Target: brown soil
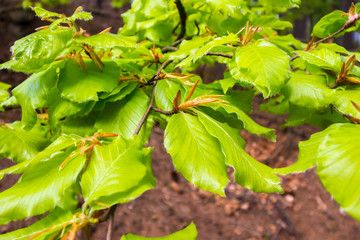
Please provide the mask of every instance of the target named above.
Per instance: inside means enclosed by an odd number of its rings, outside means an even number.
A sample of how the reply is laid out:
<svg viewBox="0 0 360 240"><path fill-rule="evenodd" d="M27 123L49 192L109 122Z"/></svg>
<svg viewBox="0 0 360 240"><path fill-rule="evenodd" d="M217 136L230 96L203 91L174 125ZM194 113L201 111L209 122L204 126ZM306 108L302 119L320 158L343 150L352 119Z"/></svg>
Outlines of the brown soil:
<svg viewBox="0 0 360 240"><path fill-rule="evenodd" d="M148 145L155 148L152 157L154 174L157 179L156 189L145 193L136 200L119 206L116 212L113 239L120 239L121 235L130 232L135 234L153 237L162 236L181 229L193 221L196 225L199 233L198 239L224 240L241 239L279 239L283 240L294 239L314 240L321 239L337 239L346 240L360 239L360 223L340 211L339 206L332 199L321 184L314 169L301 174L281 177L286 194L262 194L252 192L232 182L227 186L225 198L197 189L176 172L169 156L163 145L163 131L155 126ZM277 144L273 143L263 138L243 132L243 136L248 143L246 149L254 158L272 167L280 167L289 165L297 160L298 149L297 145L299 141L308 139L310 135L318 130L308 126L282 129L278 128L285 118L255 111L251 116L255 121L264 126L276 128L277 132ZM39 21L31 17L25 17L23 22L13 22L24 14L20 11L15 13L4 12L0 10L0 33L2 38L0 48L0 63L8 60L10 56L9 48L15 40L29 33L36 27L41 26ZM109 1L103 1L103 7L102 11L114 17L95 15L96 20L84 27L91 33L96 33L109 26L122 26L118 11L110 9ZM0 71L0 81L10 83L15 86L26 78L23 74ZM13 223L0 227L0 234L29 225L37 219L31 217L30 219ZM92 229L92 239L105 239L107 225L103 222ZM0 113L0 119L5 122L9 122L19 119L21 114L18 110L4 113ZM6 176L0 183L0 192L15 184L18 176ZM13 164L8 160L0 160L0 170ZM2 8L14 5L14 0L2 0ZM74 4L70 6L62 7L60 11L69 12L76 8ZM77 1L82 3L85 8L91 9L92 1ZM257 98L254 104L255 110L261 100Z"/></svg>

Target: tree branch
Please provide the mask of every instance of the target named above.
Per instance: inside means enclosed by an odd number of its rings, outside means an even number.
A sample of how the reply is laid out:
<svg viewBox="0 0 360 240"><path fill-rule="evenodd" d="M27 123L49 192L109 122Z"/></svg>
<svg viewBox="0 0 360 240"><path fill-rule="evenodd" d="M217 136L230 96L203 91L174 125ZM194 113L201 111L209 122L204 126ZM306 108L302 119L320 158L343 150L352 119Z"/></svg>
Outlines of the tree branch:
<svg viewBox="0 0 360 240"><path fill-rule="evenodd" d="M106 238L106 240L110 240L112 239L113 227L115 211L117 206L116 204L112 206L109 211L110 214L108 215L110 216L109 219L107 231Z"/></svg>
<svg viewBox="0 0 360 240"><path fill-rule="evenodd" d="M331 38L340 33L347 28L346 25L347 24L343 25L343 27L339 29L339 30L332 34L322 39L321 39L313 44L313 45L317 45Z"/></svg>
<svg viewBox="0 0 360 240"><path fill-rule="evenodd" d="M175 0L175 3L179 13L180 17L181 27L181 31L177 39L177 40L181 39L185 36L186 32L186 19L187 17L184 6L182 5L181 0Z"/></svg>
<svg viewBox="0 0 360 240"><path fill-rule="evenodd" d="M166 111L156 108L157 107L152 107L152 111L153 110L162 114L168 115L172 115L175 113L172 111Z"/></svg>
<svg viewBox="0 0 360 240"><path fill-rule="evenodd" d="M133 135L137 135L140 131L141 128L149 114L154 102L155 94L155 89L157 82L159 76L162 70L168 66L174 60L168 60L164 62L158 70L156 74L149 80L149 82L153 82L153 87L151 96L148 108L147 108L145 113L139 123Z"/></svg>

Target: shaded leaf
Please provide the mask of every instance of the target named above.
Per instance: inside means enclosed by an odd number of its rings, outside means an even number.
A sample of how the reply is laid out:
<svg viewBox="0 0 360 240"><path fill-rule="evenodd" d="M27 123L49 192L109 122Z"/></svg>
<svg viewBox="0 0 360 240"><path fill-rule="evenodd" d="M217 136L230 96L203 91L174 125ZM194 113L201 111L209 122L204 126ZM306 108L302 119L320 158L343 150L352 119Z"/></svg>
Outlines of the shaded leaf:
<svg viewBox="0 0 360 240"><path fill-rule="evenodd" d="M95 125L95 129L101 129L105 132L117 133L121 135L126 138L130 138L133 134L145 112L148 106L149 101L149 97L142 92L142 91L138 89L126 97L122 100L114 102L107 103L103 111L100 115Z"/></svg>

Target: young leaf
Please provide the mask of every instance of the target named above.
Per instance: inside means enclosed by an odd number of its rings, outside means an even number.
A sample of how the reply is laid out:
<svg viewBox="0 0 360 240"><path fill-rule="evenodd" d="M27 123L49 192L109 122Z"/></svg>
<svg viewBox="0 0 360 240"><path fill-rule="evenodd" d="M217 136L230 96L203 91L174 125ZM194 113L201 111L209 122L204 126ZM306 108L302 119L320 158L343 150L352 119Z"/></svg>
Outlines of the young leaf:
<svg viewBox="0 0 360 240"><path fill-rule="evenodd" d="M174 165L179 172L183 174L186 179L194 184L195 186L207 191L213 192L222 196L224 196L224 189L228 182L228 178L226 170L225 158L221 151L221 148L218 140L209 134L203 125L196 116L182 112L181 112L172 116L169 121L165 131L164 144L167 150L172 157Z"/></svg>
<svg viewBox="0 0 360 240"><path fill-rule="evenodd" d="M258 41L254 44L248 45L237 49L235 53L235 57L230 66L230 71L233 77L241 81L249 83L256 87L261 92L265 98L277 94L286 82L289 69L289 56L280 49L271 43L264 41Z"/></svg>
<svg viewBox="0 0 360 240"><path fill-rule="evenodd" d="M335 89L333 93L336 100L333 105L342 113L350 115L356 118L360 118L360 113L356 108L351 102L352 101L357 102L355 103L360 103L360 86L348 86L344 88L339 88Z"/></svg>
<svg viewBox="0 0 360 240"><path fill-rule="evenodd" d="M332 195L344 210L356 219L360 221L360 191L358 184L360 177L358 173L360 169L360 163L359 159L360 149L358 144L360 140L360 126L352 124L334 124L325 130L315 134L307 141L303 142L299 145L300 152L298 162L289 167L277 170L278 173L285 174L302 171L312 167L316 164L317 168L317 172L323 185Z"/></svg>
<svg viewBox="0 0 360 240"><path fill-rule="evenodd" d="M242 147L242 139L238 130L231 128L227 124L219 122L200 111L195 111L198 117L210 134L218 139L221 145L224 154L226 158L226 163L235 169L235 181L244 187L256 192L283 192L279 179L271 168L257 161L247 154Z"/></svg>
<svg viewBox="0 0 360 240"><path fill-rule="evenodd" d="M110 206L119 202L123 203L127 200L117 197L115 198L111 195L118 194L122 194L124 195L138 185L145 176L147 171L147 167L144 163L145 154L144 153L142 144L138 137L133 138L128 140L120 136L111 143L112 144L101 146L96 146L88 167L82 178L81 184L85 200L85 204L93 206L98 202Z"/></svg>
<svg viewBox="0 0 360 240"><path fill-rule="evenodd" d="M299 71L292 74L290 79L286 85L281 91L289 101L293 104L309 108L321 108L330 104L335 101L336 98L333 95L333 90L329 89L326 82L326 78L321 75L310 75L305 73L301 71Z"/></svg>
<svg viewBox="0 0 360 240"><path fill-rule="evenodd" d="M191 223L191 224L182 230L179 231L169 235L161 237L149 238L151 237L143 237L132 234L131 233L123 236L120 240L185 240L183 239L190 240L196 240L197 238L197 231L196 227L194 223Z"/></svg>
<svg viewBox="0 0 360 240"><path fill-rule="evenodd" d="M2 225L12 221L22 219L27 217L41 214L54 209L58 202L60 202L64 191L73 184L76 180L85 163L86 158L85 154L77 156L71 159L63 169L59 170L60 165L68 157L72 150L66 152L57 154L53 156L47 161L39 163L32 171L25 173L19 181L12 187L0 193L0 224Z"/></svg>
<svg viewBox="0 0 360 240"><path fill-rule="evenodd" d="M233 124L239 129L245 129L249 132L253 134L256 134L261 135L265 137L274 142L276 141L275 130L273 129L267 128L260 125L255 122L246 114L241 110L235 106L228 104L216 103L212 103L207 106L217 111L221 112L223 116L230 118L230 119L221 120L226 122L226 120L229 124ZM240 127L238 123L236 122L240 121Z"/></svg>
<svg viewBox="0 0 360 240"><path fill-rule="evenodd" d="M63 69L60 70L59 80L58 84L58 88L61 92L61 96L75 102L83 102L92 100L97 101L98 99L97 93L102 92L109 92L114 89L117 85L119 77L119 68L114 62L110 61L104 61L103 71L99 70L95 63L89 60L84 60L85 64L86 72L79 66L76 63L73 59L68 59Z"/></svg>
<svg viewBox="0 0 360 240"><path fill-rule="evenodd" d="M334 72L340 72L341 66L342 64L341 59L339 54L327 48L321 48L321 49L308 52L304 51L298 51L299 56L306 61L311 64L315 65L324 69L333 71Z"/></svg>

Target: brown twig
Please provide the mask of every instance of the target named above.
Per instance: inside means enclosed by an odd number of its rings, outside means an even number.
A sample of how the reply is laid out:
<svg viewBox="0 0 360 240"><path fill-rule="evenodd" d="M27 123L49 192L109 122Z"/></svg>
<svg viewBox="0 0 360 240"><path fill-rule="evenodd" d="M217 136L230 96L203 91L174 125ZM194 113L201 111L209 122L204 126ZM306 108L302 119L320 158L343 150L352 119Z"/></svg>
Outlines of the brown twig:
<svg viewBox="0 0 360 240"><path fill-rule="evenodd" d="M150 101L145 113L139 123L133 135L137 135L140 131L140 130L149 114L154 102L155 96L155 89L157 82L159 76L162 70L168 66L173 60L168 60L164 62L163 63L154 76L148 81L153 83L153 87L151 96Z"/></svg>
<svg viewBox="0 0 360 240"><path fill-rule="evenodd" d="M112 238L113 228L114 218L116 207L118 205L114 205L110 208L109 213L110 211L108 226L107 231L106 240L111 240Z"/></svg>
<svg viewBox="0 0 360 240"><path fill-rule="evenodd" d="M313 45L317 45L331 38L340 33L347 28L346 25L343 25L343 27L339 29L339 30L332 34L326 37L315 42Z"/></svg>
<svg viewBox="0 0 360 240"><path fill-rule="evenodd" d="M172 111L166 111L159 109L155 107L152 107L152 111L153 110L157 112L161 113L165 115L172 115L175 113Z"/></svg>
<svg viewBox="0 0 360 240"><path fill-rule="evenodd" d="M181 27L181 31L177 39L177 40L181 39L185 36L186 32L186 21L187 15L185 11L185 9L181 2L181 0L175 0L175 3L179 13L180 17Z"/></svg>

